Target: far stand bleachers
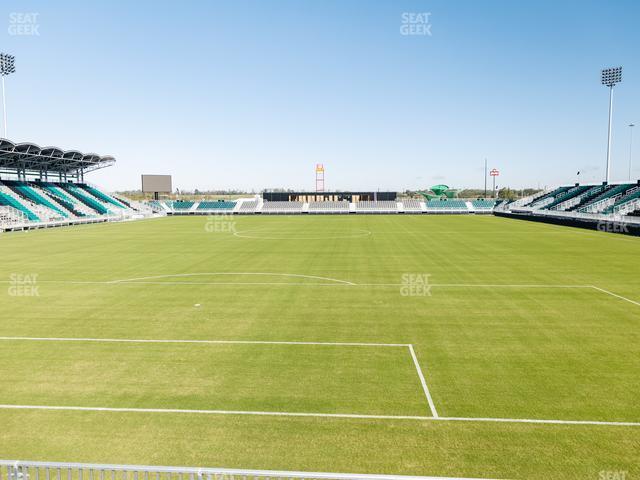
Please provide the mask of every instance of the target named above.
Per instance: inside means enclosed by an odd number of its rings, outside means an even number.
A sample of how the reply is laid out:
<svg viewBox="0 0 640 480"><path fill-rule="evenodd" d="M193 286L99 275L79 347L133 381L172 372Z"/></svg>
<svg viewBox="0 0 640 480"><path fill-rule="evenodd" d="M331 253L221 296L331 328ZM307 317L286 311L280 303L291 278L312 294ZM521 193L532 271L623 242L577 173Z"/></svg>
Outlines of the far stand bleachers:
<svg viewBox="0 0 640 480"><path fill-rule="evenodd" d="M265 201L262 208L261 212L268 214L293 214L302 213L303 202L277 201Z"/></svg>
<svg viewBox="0 0 640 480"><path fill-rule="evenodd" d="M198 211L207 210L217 210L215 211L224 210L232 210L236 207L236 202L219 200L217 201L202 201L198 203L197 209Z"/></svg>
<svg viewBox="0 0 640 480"><path fill-rule="evenodd" d="M474 209L477 210L492 210L496 204L495 200L485 199L476 199L478 200L473 200L471 203Z"/></svg>
<svg viewBox="0 0 640 480"><path fill-rule="evenodd" d="M356 213L397 213L398 211L397 201L360 201L356 203Z"/></svg>
<svg viewBox="0 0 640 480"><path fill-rule="evenodd" d="M427 212L439 214L444 213L469 213L469 210L467 206L465 201L459 200L452 200L448 199L446 200L430 200L426 202L426 208Z"/></svg>
<svg viewBox="0 0 640 480"><path fill-rule="evenodd" d="M414 199L407 199L402 201L404 211L410 213L421 213L422 211L420 200Z"/></svg>
<svg viewBox="0 0 640 480"><path fill-rule="evenodd" d="M349 213L349 202L345 201L321 201L317 202L310 202L308 212L313 214L344 213Z"/></svg>
<svg viewBox="0 0 640 480"><path fill-rule="evenodd" d="M194 201L177 200L172 203L172 208L175 210L189 210L194 205Z"/></svg>
<svg viewBox="0 0 640 480"><path fill-rule="evenodd" d="M239 210L238 208L237 213L244 214L254 214L258 205L258 200L253 200L251 201L243 201L240 205Z"/></svg>

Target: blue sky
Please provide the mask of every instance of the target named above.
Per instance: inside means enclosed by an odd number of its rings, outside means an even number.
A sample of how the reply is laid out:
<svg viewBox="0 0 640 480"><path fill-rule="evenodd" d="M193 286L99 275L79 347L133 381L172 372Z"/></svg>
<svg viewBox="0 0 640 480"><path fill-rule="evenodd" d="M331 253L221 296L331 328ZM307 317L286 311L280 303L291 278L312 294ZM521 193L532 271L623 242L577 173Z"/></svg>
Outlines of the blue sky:
<svg viewBox="0 0 640 480"><path fill-rule="evenodd" d="M172 2L152 1L56 2L2 1L0 15L5 24L0 50L16 55L17 73L7 78L9 139L115 155L116 166L91 174L87 179L109 189L138 188L140 173L173 174L175 186L183 189L284 187L314 189L314 164L324 162L328 189L415 189L442 183L455 187L482 187L484 158L502 172L498 184L517 188L573 182L579 169L583 181L600 181L604 176L608 98L607 89L599 84L599 69L623 64L623 83L615 88L613 180L627 178L630 121L640 125L640 6L639 2L537 1L280 1ZM403 13L429 13L430 35L401 35ZM10 35L17 13L36 13L37 35ZM636 129L638 152L634 176L640 177L640 131Z"/></svg>

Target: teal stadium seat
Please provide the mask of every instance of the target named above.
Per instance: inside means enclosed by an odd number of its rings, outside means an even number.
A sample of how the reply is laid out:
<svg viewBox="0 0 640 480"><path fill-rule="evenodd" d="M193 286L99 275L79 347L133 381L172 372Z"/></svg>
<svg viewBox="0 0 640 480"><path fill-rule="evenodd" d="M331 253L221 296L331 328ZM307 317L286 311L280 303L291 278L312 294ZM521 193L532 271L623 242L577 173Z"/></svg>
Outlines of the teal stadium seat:
<svg viewBox="0 0 640 480"><path fill-rule="evenodd" d="M227 201L201 201L196 209L201 210L229 210L234 208L237 202Z"/></svg>

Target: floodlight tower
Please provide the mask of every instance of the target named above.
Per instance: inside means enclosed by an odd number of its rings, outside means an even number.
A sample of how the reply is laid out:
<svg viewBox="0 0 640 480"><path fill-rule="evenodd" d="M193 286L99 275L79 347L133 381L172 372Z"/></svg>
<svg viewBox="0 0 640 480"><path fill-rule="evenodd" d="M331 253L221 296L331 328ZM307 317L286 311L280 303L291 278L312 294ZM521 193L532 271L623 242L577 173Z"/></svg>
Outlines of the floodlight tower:
<svg viewBox="0 0 640 480"><path fill-rule="evenodd" d="M628 180L631 181L632 175L632 156L633 136L633 127L636 125L632 123L630 125L629 123L630 133L629 156L629 171Z"/></svg>
<svg viewBox="0 0 640 480"><path fill-rule="evenodd" d="M611 148L612 134L612 119L613 97L613 88L616 84L621 82L622 76L622 67L616 67L612 68L604 69L601 72L601 83L610 88L609 103L609 110L608 133L607 152L606 175L606 182L609 183L610 179Z"/></svg>
<svg viewBox="0 0 640 480"><path fill-rule="evenodd" d="M316 192L324 192L325 188L324 177L325 170L323 164L317 164L316 167Z"/></svg>
<svg viewBox="0 0 640 480"><path fill-rule="evenodd" d="M7 138L7 116L6 111L5 88L5 82L4 78L8 75L15 72L15 57L4 53L0 53L0 74L2 86L2 93L3 115L4 138Z"/></svg>

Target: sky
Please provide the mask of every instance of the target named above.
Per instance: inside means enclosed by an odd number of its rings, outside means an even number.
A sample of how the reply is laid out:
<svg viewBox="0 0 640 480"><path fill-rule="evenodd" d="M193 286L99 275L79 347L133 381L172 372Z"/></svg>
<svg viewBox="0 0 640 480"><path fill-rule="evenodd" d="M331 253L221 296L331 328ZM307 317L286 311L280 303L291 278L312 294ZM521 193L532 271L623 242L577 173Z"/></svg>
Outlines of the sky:
<svg viewBox="0 0 640 480"><path fill-rule="evenodd" d="M603 180L606 160L609 90L600 84L601 68L623 65L623 82L614 89L612 181L628 178L630 123L640 124L640 1L356 1L352 0L106 1L3 1L0 5L0 51L16 55L16 73L6 78L8 139L114 156L116 165L87 175L87 180L109 190L140 189L140 174L171 174L176 188L259 190L278 187L315 190L315 163L324 163L327 190L391 190L420 189L443 183L455 188L483 187L484 161L501 172L497 185L521 188ZM633 177L640 178L640 131L636 131L637 159Z"/></svg>

